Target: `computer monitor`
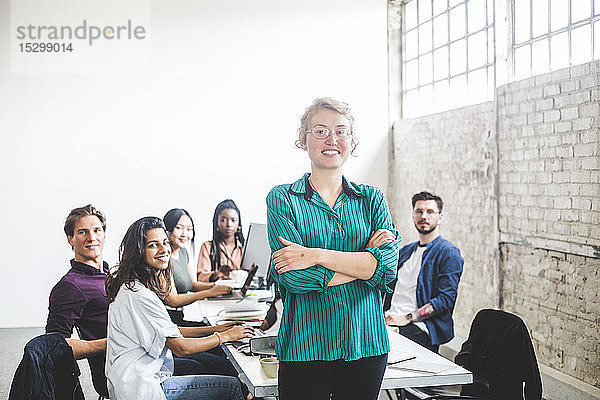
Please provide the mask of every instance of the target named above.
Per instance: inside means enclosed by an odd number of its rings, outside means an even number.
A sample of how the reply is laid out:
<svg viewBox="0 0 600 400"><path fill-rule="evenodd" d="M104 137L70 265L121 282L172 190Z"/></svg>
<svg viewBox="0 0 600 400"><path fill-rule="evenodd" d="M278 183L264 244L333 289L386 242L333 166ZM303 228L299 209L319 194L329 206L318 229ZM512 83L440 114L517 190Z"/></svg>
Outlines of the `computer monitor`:
<svg viewBox="0 0 600 400"><path fill-rule="evenodd" d="M250 223L243 252L241 268L249 271L253 264L257 264L258 268L255 276L261 278L260 280L264 283L268 274L271 261L271 251L268 240L266 225L257 223Z"/></svg>

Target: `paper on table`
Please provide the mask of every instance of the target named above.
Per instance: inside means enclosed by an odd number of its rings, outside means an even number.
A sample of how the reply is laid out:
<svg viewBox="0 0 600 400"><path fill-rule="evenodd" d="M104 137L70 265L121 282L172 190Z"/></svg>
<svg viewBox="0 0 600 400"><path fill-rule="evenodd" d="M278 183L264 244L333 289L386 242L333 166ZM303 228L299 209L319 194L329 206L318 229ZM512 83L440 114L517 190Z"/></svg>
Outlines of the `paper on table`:
<svg viewBox="0 0 600 400"><path fill-rule="evenodd" d="M222 315L222 319L243 319L253 317L264 317L265 313L265 311L247 311L245 312L241 311L239 312L226 312Z"/></svg>
<svg viewBox="0 0 600 400"><path fill-rule="evenodd" d="M434 363L421 361L417 359L411 359L406 361L394 364L388 367L392 368L413 371L424 372L434 374L450 369L454 368L454 366L445 364Z"/></svg>

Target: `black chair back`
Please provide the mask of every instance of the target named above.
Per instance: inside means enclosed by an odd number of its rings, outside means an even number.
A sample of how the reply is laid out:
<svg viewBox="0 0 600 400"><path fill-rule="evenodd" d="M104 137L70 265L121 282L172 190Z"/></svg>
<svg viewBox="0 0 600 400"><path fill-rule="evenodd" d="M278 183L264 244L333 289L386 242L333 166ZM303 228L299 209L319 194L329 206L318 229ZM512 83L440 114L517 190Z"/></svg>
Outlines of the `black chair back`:
<svg viewBox="0 0 600 400"><path fill-rule="evenodd" d="M489 398L495 400L522 400L524 395L525 400L540 400L542 393L541 379L535 354L529 333L523 320L514 314L498 310L485 309L478 312L472 323L468 339L464 342L460 351L455 358L455 362L473 372L474 384L463 386L461 394Z"/></svg>

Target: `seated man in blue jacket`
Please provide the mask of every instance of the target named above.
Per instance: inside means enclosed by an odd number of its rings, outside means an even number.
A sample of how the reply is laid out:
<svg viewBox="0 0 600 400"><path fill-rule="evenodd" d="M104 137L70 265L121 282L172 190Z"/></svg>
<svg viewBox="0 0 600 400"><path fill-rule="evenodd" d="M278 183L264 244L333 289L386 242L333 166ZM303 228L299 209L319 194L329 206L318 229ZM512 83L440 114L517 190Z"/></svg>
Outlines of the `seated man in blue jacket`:
<svg viewBox="0 0 600 400"><path fill-rule="evenodd" d="M428 192L419 192L412 197L413 221L419 235L419 241L411 243L401 248L399 252L398 273L397 279L390 283L393 293L386 293L384 301L384 309L386 313L386 323L391 326L396 326L401 334L435 352L439 351L439 345L450 341L454 336L452 313L454 308L460 277L462 273L464 261L460 254L459 249L440 235L440 225L442 218L443 201L440 197Z"/></svg>

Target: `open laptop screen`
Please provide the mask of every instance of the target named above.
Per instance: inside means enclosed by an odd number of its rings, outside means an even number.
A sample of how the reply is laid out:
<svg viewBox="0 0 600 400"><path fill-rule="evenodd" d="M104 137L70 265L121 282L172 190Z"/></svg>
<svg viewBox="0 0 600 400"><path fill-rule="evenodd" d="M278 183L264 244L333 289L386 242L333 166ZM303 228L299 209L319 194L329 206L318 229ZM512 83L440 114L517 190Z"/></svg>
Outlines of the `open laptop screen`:
<svg viewBox="0 0 600 400"><path fill-rule="evenodd" d="M245 295L249 288L256 273L257 273L258 267L257 265L252 265L252 266L244 283L241 289L242 296L243 295Z"/></svg>
<svg viewBox="0 0 600 400"><path fill-rule="evenodd" d="M271 252L267 235L266 224L250 223L248 233L244 247L241 265L241 269L250 270L253 264L257 264L258 268L255 276L262 278L266 278L269 268L271 260Z"/></svg>

